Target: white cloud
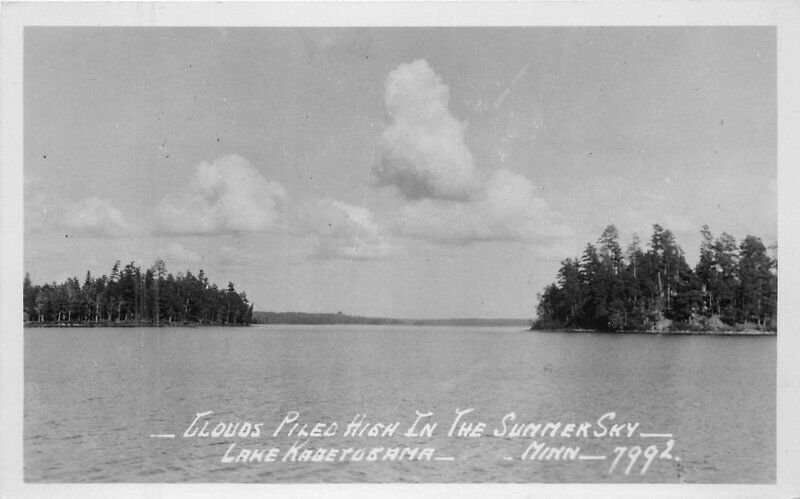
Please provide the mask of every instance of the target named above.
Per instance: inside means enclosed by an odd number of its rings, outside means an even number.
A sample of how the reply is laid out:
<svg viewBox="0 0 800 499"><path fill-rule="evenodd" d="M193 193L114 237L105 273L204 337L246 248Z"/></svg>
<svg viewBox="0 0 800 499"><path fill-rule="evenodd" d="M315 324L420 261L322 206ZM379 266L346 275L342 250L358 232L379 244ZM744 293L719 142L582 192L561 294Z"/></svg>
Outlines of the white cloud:
<svg viewBox="0 0 800 499"><path fill-rule="evenodd" d="M536 193L534 186L525 176L502 169L489 173L478 170L464 139L465 126L451 114L448 107L449 89L423 59L409 64L403 64L388 75L385 91L385 103L392 121L381 137L382 159L375 171L379 186L395 186L408 202L401 210L403 218L395 230L404 235L436 242L466 244L476 241L524 241L540 243L571 235L571 230L557 222L557 216ZM527 66L515 78L516 82L524 76Z"/></svg>
<svg viewBox="0 0 800 499"><path fill-rule="evenodd" d="M44 232L51 228L53 224L51 212L53 211L52 204L45 194L38 192L29 193L26 188L24 203L24 230L26 234L31 234Z"/></svg>
<svg viewBox="0 0 800 499"><path fill-rule="evenodd" d="M459 203L437 200L423 200L407 205L403 211L403 219L399 229L402 234L431 241L465 244L477 241L510 241L543 242L571 236L573 231L556 221L556 216L548 207L545 201L536 196L533 184L524 176L505 170L498 170L489 179L485 186L485 192L480 200L469 203Z"/></svg>
<svg viewBox="0 0 800 499"><path fill-rule="evenodd" d="M256 271L264 262L264 257L259 242L254 246L247 244L246 240L257 241L264 241L264 239L258 236L254 238L243 238L235 237L229 240L230 244L214 245L206 248L203 257L209 262L206 266L206 270L212 269L226 275L233 272L244 272L249 275Z"/></svg>
<svg viewBox="0 0 800 499"><path fill-rule="evenodd" d="M173 264L177 265L200 262L202 259L201 255L196 252L187 249L177 242L173 242L166 247L160 257L169 265Z"/></svg>
<svg viewBox="0 0 800 499"><path fill-rule="evenodd" d="M86 235L96 237L116 237L130 234L133 228L125 219L121 211L115 207L110 201L94 197L90 197L72 206L67 208L63 214L63 226L73 234Z"/></svg>
<svg viewBox="0 0 800 499"><path fill-rule="evenodd" d="M403 64L389 74L385 88L385 104L391 118L391 123L382 134L380 142L382 157L374 172L379 186L394 186L406 199L443 199L464 201L473 199L479 191L479 176L474 164L474 159L464 140L466 125L454 117L448 109L449 89L424 59L408 64Z"/></svg>
<svg viewBox="0 0 800 499"><path fill-rule="evenodd" d="M308 214L306 222L310 232L316 235L317 240L311 257L322 259L375 260L388 258L395 253L394 248L386 241L379 226L374 220L370 211L365 208L330 199L318 201L313 212Z"/></svg>
<svg viewBox="0 0 800 499"><path fill-rule="evenodd" d="M775 240L777 237L777 214L778 206L777 202L778 196L777 178L773 177L767 181L766 189L767 195L764 196L764 200L761 211L762 219L766 222L762 225L763 229L766 240Z"/></svg>
<svg viewBox="0 0 800 499"><path fill-rule="evenodd" d="M172 234L211 234L241 232L256 232L277 228L282 222L286 192L281 184L269 181L245 159L237 155L228 155L218 159L211 164L204 162L199 165L186 188L175 197L163 199L156 207L159 231Z"/></svg>

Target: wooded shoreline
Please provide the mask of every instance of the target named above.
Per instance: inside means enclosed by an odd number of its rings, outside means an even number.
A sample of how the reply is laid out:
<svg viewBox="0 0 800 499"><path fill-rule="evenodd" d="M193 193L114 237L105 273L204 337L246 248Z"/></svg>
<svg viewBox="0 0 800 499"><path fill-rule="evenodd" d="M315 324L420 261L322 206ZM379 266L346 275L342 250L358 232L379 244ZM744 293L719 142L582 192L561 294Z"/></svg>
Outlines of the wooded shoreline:
<svg viewBox="0 0 800 499"><path fill-rule="evenodd" d="M554 332L583 333L598 334L628 334L637 335L666 336L672 335L685 336L745 336L749 337L756 336L777 336L776 331L750 329L741 331L731 330L665 330L661 331L657 330L626 330L610 331L606 330L557 328L551 329L540 329L532 327L528 331L545 333Z"/></svg>

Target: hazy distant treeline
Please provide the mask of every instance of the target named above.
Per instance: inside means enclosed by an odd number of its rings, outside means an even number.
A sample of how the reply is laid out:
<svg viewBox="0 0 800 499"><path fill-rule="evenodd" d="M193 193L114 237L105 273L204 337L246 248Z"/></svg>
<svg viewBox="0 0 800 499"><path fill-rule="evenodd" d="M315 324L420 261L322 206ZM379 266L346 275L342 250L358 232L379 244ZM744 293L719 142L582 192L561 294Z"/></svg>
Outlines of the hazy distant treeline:
<svg viewBox="0 0 800 499"><path fill-rule="evenodd" d="M531 324L529 319L519 319L497 318L492 319L472 318L464 318L460 319L454 318L448 319L412 319L402 321L406 324L421 326L442 326L485 327L527 327Z"/></svg>
<svg viewBox="0 0 800 499"><path fill-rule="evenodd" d="M419 326L513 326L528 327L530 320L520 319L483 319L475 318L453 319L394 319L390 318L355 316L344 314L342 312L332 313L273 312L254 311L253 316L253 322L261 324L304 324L313 325L338 324L398 325Z"/></svg>
<svg viewBox="0 0 800 499"><path fill-rule="evenodd" d="M133 262L121 268L118 260L109 274L96 278L88 271L82 284L77 277L68 279L62 283L52 283L34 286L26 273L23 289L24 310L27 321L42 323L128 323L157 325L175 323L245 324L252 321L252 305L248 301L245 293L237 293L232 282L222 289L209 282L202 269L196 277L189 271L175 275L167 272L166 265L159 259L152 267L143 270Z"/></svg>
<svg viewBox="0 0 800 499"><path fill-rule="evenodd" d="M588 243L581 258L563 260L555 282L547 286L539 296L535 328L580 328L606 330L644 330L662 326L670 321L673 329L712 329L753 326L763 329L774 329L776 325L777 285L777 260L770 257L760 238L749 235L739 243L726 232L715 239L708 227L703 225L699 260L694 269L689 266L671 231L654 224L647 251L642 249L639 239L635 237L624 252L619 244L617 228L609 224L595 246Z"/></svg>
<svg viewBox="0 0 800 499"><path fill-rule="evenodd" d="M335 313L313 313L291 312L263 312L257 311L253 313L253 322L261 324L307 324L312 325L335 324L367 324L371 325L402 324L402 321L393 319L369 317L355 316L348 315L341 312Z"/></svg>

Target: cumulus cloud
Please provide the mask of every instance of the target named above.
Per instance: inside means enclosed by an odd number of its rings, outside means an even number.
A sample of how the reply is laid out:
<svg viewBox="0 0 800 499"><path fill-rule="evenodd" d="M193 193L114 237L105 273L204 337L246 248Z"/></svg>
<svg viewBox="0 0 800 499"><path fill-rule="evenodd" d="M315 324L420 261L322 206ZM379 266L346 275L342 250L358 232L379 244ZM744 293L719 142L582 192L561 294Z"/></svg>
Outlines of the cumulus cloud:
<svg viewBox="0 0 800 499"><path fill-rule="evenodd" d="M316 235L317 240L311 257L319 259L375 260L388 258L394 254L394 250L384 237L381 229L368 209L335 200L327 199L318 201L313 212L307 216L306 224L310 232Z"/></svg>
<svg viewBox="0 0 800 499"><path fill-rule="evenodd" d="M269 181L245 159L237 155L227 155L209 164L205 162L198 165L186 188L175 197L163 199L156 207L159 232L173 234L208 234L263 231L276 228L281 224L287 192L281 184Z"/></svg>
<svg viewBox="0 0 800 499"><path fill-rule="evenodd" d="M778 208L777 201L778 197L777 178L773 177L767 181L766 189L767 194L763 203L761 212L763 218L766 222L764 226L768 238L773 239L777 237L777 222Z"/></svg>
<svg viewBox="0 0 800 499"><path fill-rule="evenodd" d="M90 197L66 209L63 215L63 226L72 233L98 237L114 237L128 235L134 228L126 220L121 211L114 206L110 201L94 197Z"/></svg>
<svg viewBox="0 0 800 499"><path fill-rule="evenodd" d="M454 117L449 110L449 88L424 60L418 60L409 64L403 64L389 74L385 87L385 105L391 117L391 122L382 135L380 141L381 159L374 171L378 186L394 186L406 199L442 199L464 201L473 199L479 192L479 175L474 163L474 159L464 140L466 125Z"/></svg>
<svg viewBox="0 0 800 499"><path fill-rule="evenodd" d="M505 170L497 170L487 181L484 194L478 201L467 203L456 203L438 200L423 200L408 205L403 209L402 220L399 229L402 234L435 242L449 242L465 244L477 241L510 241L543 242L571 236L573 231L557 221L557 217L548 207L545 201L536 196L533 184L524 176Z"/></svg>
<svg viewBox="0 0 800 499"><path fill-rule="evenodd" d="M178 264L197 263L202 260L201 254L188 249L176 242L171 243L165 248L160 256L164 261L170 264Z"/></svg>
<svg viewBox="0 0 800 499"><path fill-rule="evenodd" d="M558 217L536 193L534 185L525 176L503 169L489 173L479 170L464 140L466 125L454 117L449 110L449 88L424 60L403 64L389 74L385 89L385 104L392 120L381 136L381 160L374 172L380 186L394 186L408 202L402 209L402 219L396 229L403 235L438 242L467 244L474 241L544 241L570 236L572 231L557 221ZM524 67L514 80L520 80L528 69Z"/></svg>

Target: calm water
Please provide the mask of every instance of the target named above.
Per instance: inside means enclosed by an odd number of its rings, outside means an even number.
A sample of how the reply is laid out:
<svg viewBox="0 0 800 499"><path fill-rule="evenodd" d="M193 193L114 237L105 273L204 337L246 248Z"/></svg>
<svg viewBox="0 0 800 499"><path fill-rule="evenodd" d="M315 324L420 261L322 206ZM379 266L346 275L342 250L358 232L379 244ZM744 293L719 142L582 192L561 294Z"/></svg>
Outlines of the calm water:
<svg viewBox="0 0 800 499"><path fill-rule="evenodd" d="M26 481L39 482L581 482L775 482L775 406L776 338L534 333L511 328L316 326L272 326L244 328L142 329L25 329L25 405L24 452ZM299 411L301 423L338 422L335 436L310 438L309 448L434 447L436 456L454 459L428 461L221 463L232 442L237 450L280 448L279 459L298 438L271 435L288 411ZM614 423L639 423L632 437L510 437L491 435L510 411L520 422L592 423L592 432L603 414L616 412ZM211 410L209 431L217 421L263 423L259 438L182 437L197 413ZM580 456L606 456L606 460L521 460L521 455L532 442L580 448ZM401 423L392 437L344 437L346 426L358 414L367 414L367 422ZM659 452L643 475L644 457L639 457L626 475L630 458L621 458L613 473L609 472L617 446L656 446ZM486 424L484 436L473 438L446 437L457 409L474 408L464 419ZM439 423L431 437L404 437L417 411L434 413L426 421ZM660 458L669 437L644 437L640 433L673 434L674 445L668 457ZM155 434L175 434L175 438L150 437Z"/></svg>

